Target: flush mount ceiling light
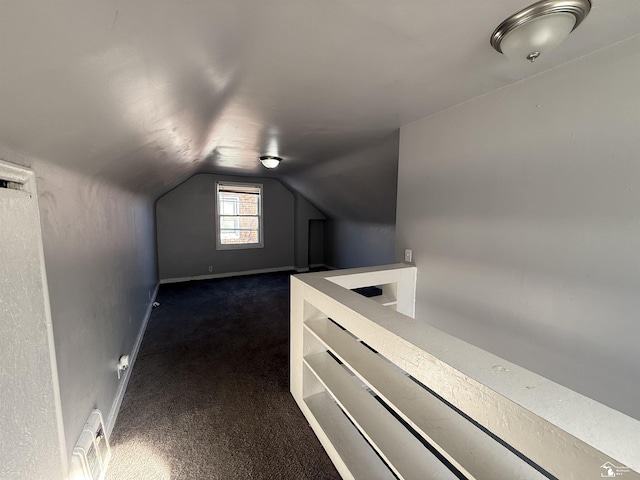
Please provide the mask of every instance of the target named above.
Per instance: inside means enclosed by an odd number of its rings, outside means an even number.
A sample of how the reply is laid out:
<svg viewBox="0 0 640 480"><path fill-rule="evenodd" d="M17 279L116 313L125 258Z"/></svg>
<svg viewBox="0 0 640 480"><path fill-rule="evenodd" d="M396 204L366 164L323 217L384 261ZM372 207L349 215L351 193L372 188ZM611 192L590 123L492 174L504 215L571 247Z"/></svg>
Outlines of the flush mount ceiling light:
<svg viewBox="0 0 640 480"><path fill-rule="evenodd" d="M276 168L280 163L283 160L279 157L273 156L262 156L258 158L263 165L263 166L270 169Z"/></svg>
<svg viewBox="0 0 640 480"><path fill-rule="evenodd" d="M532 62L542 54L554 48L563 42L573 30L579 26L591 9L591 0L541 0L514 14L501 23L496 29L491 36L490 42L494 49L510 58L530 60Z"/></svg>

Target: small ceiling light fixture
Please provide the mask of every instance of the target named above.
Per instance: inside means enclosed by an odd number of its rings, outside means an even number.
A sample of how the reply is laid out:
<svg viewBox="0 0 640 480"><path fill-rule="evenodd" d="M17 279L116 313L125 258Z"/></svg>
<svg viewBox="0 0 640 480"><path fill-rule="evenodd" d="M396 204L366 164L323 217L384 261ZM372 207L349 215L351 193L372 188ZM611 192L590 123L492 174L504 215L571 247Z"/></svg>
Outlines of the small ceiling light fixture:
<svg viewBox="0 0 640 480"><path fill-rule="evenodd" d="M491 36L490 42L493 48L509 58L526 59L532 62L545 52L554 48L562 43L574 29L576 29L588 14L591 8L591 0L541 0L512 15L500 24Z"/></svg>
<svg viewBox="0 0 640 480"><path fill-rule="evenodd" d="M259 159L263 166L270 169L276 168L280 163L282 160L282 158L274 156L260 156Z"/></svg>

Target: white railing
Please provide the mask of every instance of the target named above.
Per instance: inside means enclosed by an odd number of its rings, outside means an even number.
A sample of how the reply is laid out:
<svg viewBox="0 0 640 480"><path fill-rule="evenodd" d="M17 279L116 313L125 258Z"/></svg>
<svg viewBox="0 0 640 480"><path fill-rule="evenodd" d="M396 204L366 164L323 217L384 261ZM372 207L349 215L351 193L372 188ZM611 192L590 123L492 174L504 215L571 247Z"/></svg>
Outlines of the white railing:
<svg viewBox="0 0 640 480"><path fill-rule="evenodd" d="M388 266L305 274L291 277L291 393L343 478L368 479L382 478L422 479L536 479L551 478L585 480L615 476L625 479L640 479L640 422L434 328L414 316L416 267L400 264ZM382 295L370 299L350 290L368 286L382 286Z"/></svg>

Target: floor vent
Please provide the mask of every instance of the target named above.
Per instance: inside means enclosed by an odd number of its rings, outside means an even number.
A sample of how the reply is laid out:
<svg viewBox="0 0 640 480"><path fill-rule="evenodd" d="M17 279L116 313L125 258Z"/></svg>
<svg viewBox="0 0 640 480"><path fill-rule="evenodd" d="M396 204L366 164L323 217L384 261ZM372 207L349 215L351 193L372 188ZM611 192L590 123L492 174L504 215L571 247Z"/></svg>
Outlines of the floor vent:
<svg viewBox="0 0 640 480"><path fill-rule="evenodd" d="M72 460L72 473L71 478L74 480L103 480L105 476L111 453L105 431L104 424L101 412L96 409L91 413L76 445L73 451Z"/></svg>

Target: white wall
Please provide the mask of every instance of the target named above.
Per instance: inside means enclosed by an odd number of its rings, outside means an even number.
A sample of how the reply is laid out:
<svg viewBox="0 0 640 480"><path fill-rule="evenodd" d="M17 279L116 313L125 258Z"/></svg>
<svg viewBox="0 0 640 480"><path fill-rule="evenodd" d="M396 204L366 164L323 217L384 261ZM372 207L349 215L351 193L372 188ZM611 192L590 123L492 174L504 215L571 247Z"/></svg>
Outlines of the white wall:
<svg viewBox="0 0 640 480"><path fill-rule="evenodd" d="M158 260L161 279L177 279L276 268L294 268L294 195L277 180L263 178L223 176L199 173L158 199L156 205ZM264 248L233 250L216 250L215 197L215 184L218 180L263 184L263 214ZM209 272L208 266L213 266L213 271Z"/></svg>
<svg viewBox="0 0 640 480"><path fill-rule="evenodd" d="M45 260L48 282L67 450L70 455L92 408L99 408L106 418L113 406L120 384L116 372L117 359L122 354L131 353L157 282L153 206L149 200L96 179L69 172L53 166L37 163L34 167L37 177Z"/></svg>
<svg viewBox="0 0 640 480"><path fill-rule="evenodd" d="M0 161L0 179L13 181L16 188L0 188L0 301L0 390L2 394L0 401L0 479L62 479L66 468L66 457L55 358L55 352L44 262L34 173Z"/></svg>
<svg viewBox="0 0 640 480"><path fill-rule="evenodd" d="M403 248L412 248L419 271L417 316L440 328L632 416L640 420L640 321L640 134L640 36L527 80L494 92L401 128L398 192L396 259L401 261Z"/></svg>

